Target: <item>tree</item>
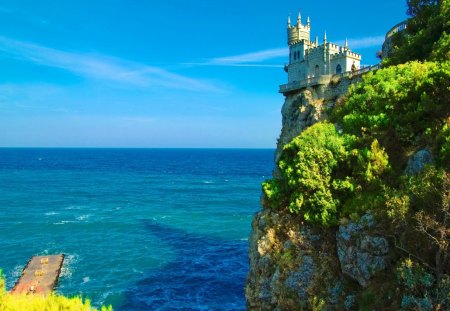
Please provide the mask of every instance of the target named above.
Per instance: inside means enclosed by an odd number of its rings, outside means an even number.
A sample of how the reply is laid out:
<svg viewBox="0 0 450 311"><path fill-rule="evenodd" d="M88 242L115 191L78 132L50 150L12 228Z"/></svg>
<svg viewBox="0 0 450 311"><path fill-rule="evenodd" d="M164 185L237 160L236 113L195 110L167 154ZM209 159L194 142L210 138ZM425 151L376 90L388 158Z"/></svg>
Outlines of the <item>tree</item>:
<svg viewBox="0 0 450 311"><path fill-rule="evenodd" d="M407 13L412 17L408 19L406 32L402 32L393 37L393 42L395 47L391 56L383 60L383 64L389 66L404 63L408 61L417 60L423 61L429 59L434 51L440 49L440 46L448 41L440 42L440 38L450 33L450 0L407 0L408 8ZM443 54L447 53L449 45L447 43L447 50L442 52Z"/></svg>

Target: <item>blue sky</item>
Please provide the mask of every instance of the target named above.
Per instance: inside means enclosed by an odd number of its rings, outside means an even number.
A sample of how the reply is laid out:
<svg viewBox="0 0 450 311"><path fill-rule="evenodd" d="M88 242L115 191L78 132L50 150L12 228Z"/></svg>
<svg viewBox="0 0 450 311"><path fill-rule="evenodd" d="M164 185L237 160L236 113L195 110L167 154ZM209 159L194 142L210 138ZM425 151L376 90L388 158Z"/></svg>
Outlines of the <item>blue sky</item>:
<svg viewBox="0 0 450 311"><path fill-rule="evenodd" d="M403 0L349 1L235 0L222 1L214 0L145 0L9 1L0 1L0 147L215 147L274 148L280 131L283 95L278 93L278 86L288 80L282 66L287 61L286 22L289 12L294 22L300 9L304 20L310 15L313 39L318 34L321 43L325 30L329 42L342 43L348 37L350 49L363 54L362 64L376 64L375 52L379 50L385 33L395 24L405 19L406 4Z"/></svg>

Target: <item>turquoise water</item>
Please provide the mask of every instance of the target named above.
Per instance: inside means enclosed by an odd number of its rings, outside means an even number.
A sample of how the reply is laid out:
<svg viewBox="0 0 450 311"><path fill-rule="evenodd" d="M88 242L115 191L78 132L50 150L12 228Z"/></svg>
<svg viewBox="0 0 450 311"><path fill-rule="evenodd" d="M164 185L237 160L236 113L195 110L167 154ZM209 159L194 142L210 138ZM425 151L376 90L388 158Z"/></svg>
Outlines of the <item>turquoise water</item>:
<svg viewBox="0 0 450 311"><path fill-rule="evenodd" d="M259 208L260 182L270 177L273 166L273 150L195 149L15 149L5 148L0 151L0 265L7 279L7 287L11 289L31 255L65 253L66 258L57 291L66 295L80 294L91 299L94 305L111 304L118 310L245 310L244 286L248 265L247 249L252 217Z"/></svg>

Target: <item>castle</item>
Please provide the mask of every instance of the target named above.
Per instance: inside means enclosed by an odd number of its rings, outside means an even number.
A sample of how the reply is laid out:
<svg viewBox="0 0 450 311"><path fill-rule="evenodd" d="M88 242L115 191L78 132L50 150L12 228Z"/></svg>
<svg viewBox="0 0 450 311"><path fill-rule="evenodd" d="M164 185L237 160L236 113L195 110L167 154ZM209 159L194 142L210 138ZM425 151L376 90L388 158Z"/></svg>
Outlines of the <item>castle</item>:
<svg viewBox="0 0 450 311"><path fill-rule="evenodd" d="M285 66L285 70L288 74L288 84L281 86L280 91L284 93L283 89L291 89L294 84L298 84L299 82L303 85L308 81L317 80L321 77L344 73L358 70L360 67L361 55L350 50L346 39L345 46L339 46L327 41L326 32L324 36L323 43L319 44L317 36L314 42L310 40L310 20L308 16L305 26L302 22L300 12L297 19L297 25L291 25L290 16L288 19L287 26L287 30L289 50L289 63Z"/></svg>

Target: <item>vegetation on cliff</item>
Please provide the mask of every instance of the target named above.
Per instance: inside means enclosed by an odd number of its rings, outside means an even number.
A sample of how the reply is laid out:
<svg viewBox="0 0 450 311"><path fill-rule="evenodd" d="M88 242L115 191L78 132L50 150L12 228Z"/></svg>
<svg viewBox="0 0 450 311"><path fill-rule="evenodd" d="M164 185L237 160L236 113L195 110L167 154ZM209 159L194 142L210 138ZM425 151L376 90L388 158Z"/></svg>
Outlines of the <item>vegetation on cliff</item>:
<svg viewBox="0 0 450 311"><path fill-rule="evenodd" d="M317 227L332 228L339 224L358 219L368 212L374 215L384 232L394 245L389 270L395 278L375 280L373 284L383 283L386 289L371 295L380 295L373 303L384 302L383 308L410 310L442 310L450 307L450 62L450 1L409 0L408 5L412 17L408 23L408 33L397 38L397 46L391 57L383 61L384 68L364 76L362 82L352 86L345 97L333 108L329 122L320 122L307 129L285 146L278 165L283 178L266 181L262 186L271 207L298 215L300 221ZM360 309L375 307L364 296L371 290L370 284L359 296Z"/></svg>
<svg viewBox="0 0 450 311"><path fill-rule="evenodd" d="M397 33L393 39L395 48L394 53L388 58L383 60L383 65L395 65L415 60L423 61L428 60L434 60L439 61L446 60L450 60L450 3L446 0L407 0L408 8L408 14L412 17L408 19L406 31Z"/></svg>
<svg viewBox="0 0 450 311"><path fill-rule="evenodd" d="M98 309L91 307L89 300L84 300L79 297L68 298L60 295L41 296L37 295L12 295L7 293L5 287L5 281L0 269L0 311L20 311L24 310L31 311L47 311L56 310L79 311L94 311ZM112 307L102 307L101 311L112 311Z"/></svg>

